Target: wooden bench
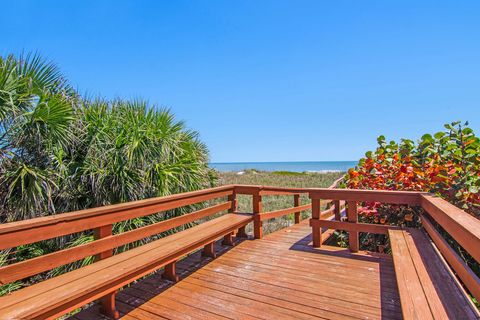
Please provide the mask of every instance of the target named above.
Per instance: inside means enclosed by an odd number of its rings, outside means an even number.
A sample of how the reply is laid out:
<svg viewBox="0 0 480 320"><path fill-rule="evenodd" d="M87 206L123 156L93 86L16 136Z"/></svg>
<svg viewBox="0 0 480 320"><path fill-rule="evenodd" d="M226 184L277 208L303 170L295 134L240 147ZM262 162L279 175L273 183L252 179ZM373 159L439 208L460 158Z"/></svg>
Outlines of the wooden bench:
<svg viewBox="0 0 480 320"><path fill-rule="evenodd" d="M178 279L175 273L175 261L185 255L205 245L203 253L208 256L215 257L215 252L213 246L215 240L225 236L224 244L232 244L231 237L234 231L253 221L251 216L231 213L225 215L142 246L102 260L90 265L22 289L0 298L0 319L28 319L53 318L75 309L85 304L115 291L125 285L166 265L164 276L174 281ZM114 296L112 296L110 316L118 319L118 313L114 309Z"/></svg>
<svg viewBox="0 0 480 320"><path fill-rule="evenodd" d="M469 299L448 266L432 244L428 236L422 229L407 229L403 230L388 230L392 252L403 317L409 319L478 319L478 315Z"/></svg>
<svg viewBox="0 0 480 320"><path fill-rule="evenodd" d="M119 316L115 306L115 294L118 289L164 266L163 277L174 281L178 280L175 270L175 262L183 256L204 246L203 255L215 257L214 242L224 236L224 244L232 245L234 232L238 230L237 237L246 237L245 226L253 220L253 215L236 213L237 203L234 185L227 185L219 187L136 201L100 207L4 224L0 224L0 250L17 250L20 246L58 237L71 235L69 239L74 239L79 232L93 232L94 241L66 248L26 260L8 264L0 267L0 286L37 275L61 266L80 261L85 258L95 256L95 263L27 287L0 298L0 319L41 319L58 317L96 299L100 299L102 309L105 314L114 318ZM121 233L112 234L114 224L125 220L143 217L182 207L216 199L221 200L226 198L225 202L217 201L201 209ZM190 223L203 221L207 218L225 211L229 213L136 248L114 255L115 249Z"/></svg>

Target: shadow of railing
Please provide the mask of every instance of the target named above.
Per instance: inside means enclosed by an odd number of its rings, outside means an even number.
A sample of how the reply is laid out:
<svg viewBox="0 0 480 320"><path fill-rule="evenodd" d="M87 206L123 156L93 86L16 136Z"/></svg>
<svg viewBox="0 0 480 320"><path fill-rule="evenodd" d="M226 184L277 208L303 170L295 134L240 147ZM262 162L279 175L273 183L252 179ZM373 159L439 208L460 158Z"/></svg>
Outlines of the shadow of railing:
<svg viewBox="0 0 480 320"><path fill-rule="evenodd" d="M351 259L359 261L364 261L377 263L379 267L380 291L382 319L391 319L392 314L400 314L400 299L398 290L392 290L392 281L396 284L396 281L394 275L393 262L390 256L380 253L370 252L352 253L348 248L331 250L328 246L323 246L320 248L313 248L311 244L312 242L312 234L310 233L296 242L289 248L290 250L306 252L313 254L324 255L339 258Z"/></svg>
<svg viewBox="0 0 480 320"><path fill-rule="evenodd" d="M141 279L119 291L116 296L116 304L121 317L136 309L173 286L176 283L162 278L162 270L159 270L146 277ZM213 261L213 259L201 256L201 249L189 255L183 259L177 262L176 267L177 274L181 281L190 275ZM91 305L68 319L73 320L111 319L101 314L99 303L92 303ZM218 240L215 245L215 250L217 257L222 255L231 250L234 246L227 246L222 244L222 240ZM235 238L235 246L248 239Z"/></svg>

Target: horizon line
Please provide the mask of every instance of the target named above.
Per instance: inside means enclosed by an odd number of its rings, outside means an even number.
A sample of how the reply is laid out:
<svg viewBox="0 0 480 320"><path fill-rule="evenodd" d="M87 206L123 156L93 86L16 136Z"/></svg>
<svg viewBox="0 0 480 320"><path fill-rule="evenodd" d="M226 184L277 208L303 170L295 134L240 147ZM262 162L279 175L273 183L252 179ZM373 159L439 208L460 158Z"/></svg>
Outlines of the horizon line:
<svg viewBox="0 0 480 320"><path fill-rule="evenodd" d="M231 162L226 161L218 162L207 162L210 164L235 164L254 163L296 163L300 162L305 163L329 162L358 162L358 160L316 160L318 161L312 160L308 160L310 161L243 161L237 162L239 161Z"/></svg>

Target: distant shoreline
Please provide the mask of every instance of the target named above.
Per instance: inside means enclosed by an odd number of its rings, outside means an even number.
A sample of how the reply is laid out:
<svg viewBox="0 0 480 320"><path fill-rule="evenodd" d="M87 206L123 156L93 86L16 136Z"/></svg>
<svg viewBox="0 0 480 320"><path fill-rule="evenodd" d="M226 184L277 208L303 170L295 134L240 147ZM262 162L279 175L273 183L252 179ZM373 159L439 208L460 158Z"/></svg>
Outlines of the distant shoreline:
<svg viewBox="0 0 480 320"><path fill-rule="evenodd" d="M316 175L320 175L339 174L346 173L346 171L336 170L313 171L305 171L301 172L295 171L264 171L253 169L247 169L239 171L217 171L221 174L233 174L240 175L265 174L283 176L297 176Z"/></svg>
<svg viewBox="0 0 480 320"><path fill-rule="evenodd" d="M209 166L214 169L221 172L238 172L250 170L254 170L268 172L273 172L277 171L286 172L295 172L318 173L325 173L346 172L350 168L355 167L358 161L306 161L302 162L236 162L224 163L226 162L209 163Z"/></svg>

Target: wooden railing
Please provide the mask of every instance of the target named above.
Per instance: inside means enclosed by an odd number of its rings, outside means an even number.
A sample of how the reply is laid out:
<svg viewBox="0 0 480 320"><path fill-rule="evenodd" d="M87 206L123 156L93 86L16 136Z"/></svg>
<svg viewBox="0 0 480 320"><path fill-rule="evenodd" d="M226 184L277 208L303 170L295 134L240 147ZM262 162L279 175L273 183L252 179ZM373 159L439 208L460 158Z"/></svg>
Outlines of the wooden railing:
<svg viewBox="0 0 480 320"><path fill-rule="evenodd" d="M440 226L459 244L473 257L477 263L480 263L480 220L472 216L446 201L430 194L420 194L419 197L422 208L429 214L421 217L423 226L445 259L474 297L480 302L480 278L470 269L459 255L447 242L433 225L432 221L436 222Z"/></svg>
<svg viewBox="0 0 480 320"><path fill-rule="evenodd" d="M480 263L480 220L443 200L428 193L394 191L334 189L330 188L283 188L267 186L237 185L228 185L221 187L85 210L0 225L0 250L88 230L94 230L95 241L6 266L0 267L0 285L5 284L47 271L82 259L89 256L95 256L99 259L105 259L113 254L113 249L224 211L237 212L237 195L252 195L253 232L256 239L263 238L263 221L287 215L294 214L296 223L300 222L301 212L312 209L312 216L310 222L312 229L313 247L320 247L332 230L346 230L349 234L349 249L354 252L359 250L359 232L386 234L389 229L399 227L358 222L358 205L364 202L377 202L422 207L425 212L421 217L425 229L445 259L474 297L480 300L480 280L440 234L434 224L439 225L469 253L476 261ZM227 197L225 201L197 211L120 234L112 234L112 227L114 223L215 199ZM271 195L293 195L293 207L264 213L262 206L262 198ZM303 193L311 199L311 203L300 205L300 197ZM239 235L245 235L245 226L239 230ZM344 206L346 217L341 217ZM322 211L322 205L327 208Z"/></svg>
<svg viewBox="0 0 480 320"><path fill-rule="evenodd" d="M480 279L469 267L454 249L449 245L445 239L434 226L434 222L441 227L467 252L474 258L476 262L480 264L480 220L442 199L431 194L420 192L388 191L373 190L325 189L310 189L308 192L312 202L312 217L310 222L314 247L321 247L323 241L322 237L324 228L348 231L349 247L352 252L357 252L359 248L359 232L379 234L387 234L389 229L399 229L400 227L387 225L359 223L357 207L359 203L368 202L377 202L389 204L396 204L421 207L426 212L420 216L424 228L450 266L470 292L476 299L480 300ZM320 199L329 199L335 201L345 200L346 204L346 221L340 221L337 216L335 220L324 220L320 214Z"/></svg>
<svg viewBox="0 0 480 320"><path fill-rule="evenodd" d="M311 209L312 215L310 222L312 229L312 247L321 247L322 243L331 235L333 230L340 230L347 231L349 235L349 248L353 253L360 250L359 233L387 234L389 229L400 229L400 227L389 225L360 223L358 217L358 204L365 202L378 202L382 203L422 207L426 213L421 216L423 226L445 259L474 297L480 301L480 279L468 266L464 261L450 246L433 225L432 221L438 224L470 254L480 264L480 220L442 199L430 194L422 192L370 190L335 189L334 186L327 188L286 188L266 186L242 186L236 185L234 193L251 195L254 218L254 236L257 240L263 236L262 221L295 213L295 223L300 223L300 212ZM294 195L294 207L267 212L262 212L262 197L273 195ZM299 198L301 194L307 194L311 200L311 204L299 205ZM345 207L345 217L341 217L341 212ZM322 207L326 205L327 209L322 211Z"/></svg>
<svg viewBox="0 0 480 320"><path fill-rule="evenodd" d="M84 231L93 230L95 241L51 253L13 264L0 267L0 285L5 284L34 275L95 255L97 260L107 258L113 254L113 249L181 226L226 210L232 212L236 211L233 185L155 198L61 214L0 225L0 250L19 246ZM197 211L133 230L118 234L112 235L112 227L114 223L145 216L222 197L228 197L227 201Z"/></svg>
<svg viewBox="0 0 480 320"><path fill-rule="evenodd" d="M300 197L302 194L307 195L309 194L309 189L303 188L292 188L265 186L243 185L235 185L235 194L249 195L252 196L252 212L254 216L254 223L253 230L255 239L260 239L263 235L263 222L267 220L287 215L294 214L294 223L299 223L301 220L301 212L312 209L312 203L300 205ZM293 196L293 207L276 210L275 211L263 212L263 197L268 196L282 196ZM331 219L333 216L340 217L340 212L344 206L344 201L337 201L327 200L322 203L327 209L320 213L324 219ZM328 190L330 190L336 186L339 180L336 180Z"/></svg>
<svg viewBox="0 0 480 320"><path fill-rule="evenodd" d="M324 189L317 189L309 191L309 196L312 201L312 217L311 221L313 242L313 247L320 247L322 242L322 237L321 228L325 228L348 231L349 235L349 246L351 251L355 252L359 250L359 232L365 232L381 234L386 234L389 228L395 228L390 226L373 224L364 224L358 222L358 213L357 206L358 202L378 202L394 204L403 204L416 206L420 204L417 193L396 191L372 191L368 190ZM346 211L347 221L340 221L340 219L335 219L335 221L327 221L321 218L320 213L320 199L330 199L336 201L344 200L346 204Z"/></svg>

